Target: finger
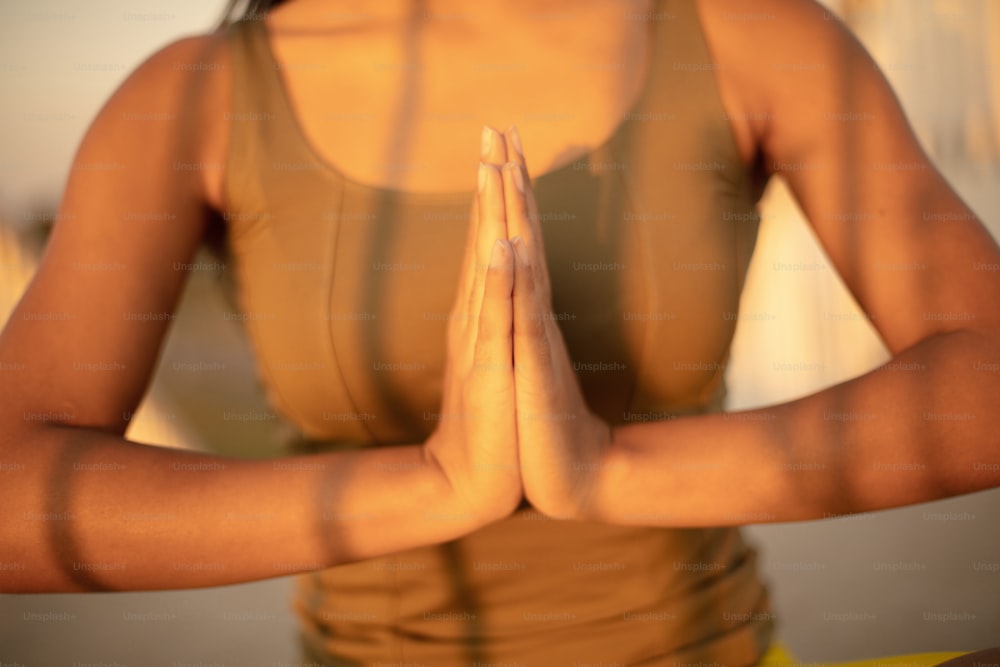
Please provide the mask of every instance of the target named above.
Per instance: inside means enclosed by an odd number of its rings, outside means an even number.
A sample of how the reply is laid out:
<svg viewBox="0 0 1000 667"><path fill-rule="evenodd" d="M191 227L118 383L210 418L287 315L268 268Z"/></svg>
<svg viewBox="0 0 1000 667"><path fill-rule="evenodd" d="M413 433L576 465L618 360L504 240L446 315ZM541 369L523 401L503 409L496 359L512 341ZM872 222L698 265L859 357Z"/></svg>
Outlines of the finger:
<svg viewBox="0 0 1000 667"><path fill-rule="evenodd" d="M551 291L543 240L540 227L537 222L537 213L533 215L529 207L528 196L531 184L527 179L523 167L513 162L508 162L503 169L503 184L505 204L505 215L508 237L512 239L519 236L523 241L537 290L542 301L551 308Z"/></svg>
<svg viewBox="0 0 1000 667"><path fill-rule="evenodd" d="M461 388L465 409L476 416L476 432L470 435L470 458L473 469L490 472L505 480L512 474L519 476L519 464L516 457L516 422L515 403L516 399L513 374L512 309L511 297L514 277L513 252L507 239L496 239L485 281L481 316L476 325L476 340L472 366ZM497 439L496 435L507 435L514 437Z"/></svg>
<svg viewBox="0 0 1000 667"><path fill-rule="evenodd" d="M478 223L476 229L479 267L484 272L493 249L494 240L499 238L507 239L503 198L502 180L497 170L506 162L506 147L504 138L497 130L485 125L482 133L481 162L487 165L486 170L481 166L479 176L478 205Z"/></svg>
<svg viewBox="0 0 1000 667"><path fill-rule="evenodd" d="M471 365L475 342L475 334L474 323L476 318L475 311L478 307L477 294L477 273L480 264L478 256L479 252L477 243L478 235L480 198L480 189L478 185L471 204L461 271L459 277L459 285L455 304L452 311L451 320L456 341L455 350L461 355L458 362L463 369ZM481 164L477 174L482 173ZM481 184L481 176L476 176Z"/></svg>
<svg viewBox="0 0 1000 667"><path fill-rule="evenodd" d="M552 364L551 354L547 338L545 318L547 314L538 293L537 273L532 263L524 241L520 237L516 237L510 242L514 252L514 281L512 298L513 308L513 347L518 369L545 372L551 368Z"/></svg>
<svg viewBox="0 0 1000 667"><path fill-rule="evenodd" d="M506 148L507 162L515 162L523 166L526 166L523 149L522 141L516 126L512 125L503 133Z"/></svg>
<svg viewBox="0 0 1000 667"><path fill-rule="evenodd" d="M507 162L502 168L505 216L509 238L520 237L530 249L539 243L539 232L529 219L529 212L527 208L526 191L528 184L522 166L515 162Z"/></svg>
<svg viewBox="0 0 1000 667"><path fill-rule="evenodd" d="M474 281L474 275L476 268L476 229L478 225L478 192L471 202L462 262L457 281L456 297L450 314L449 331L453 331L453 335L459 335L464 333L471 318L468 309L471 299Z"/></svg>
<svg viewBox="0 0 1000 667"><path fill-rule="evenodd" d="M483 296L483 286L496 239L507 239L502 179L499 169L491 164L481 162L479 174L479 188L477 198L478 204L475 247L476 259L469 305L469 312L474 319L478 319Z"/></svg>
<svg viewBox="0 0 1000 667"><path fill-rule="evenodd" d="M510 371L513 366L512 332L513 328L513 305L511 300L514 283L513 251L507 239L495 239L484 283L483 299L477 326L474 363L476 372L487 372L491 377L496 376L503 377L495 371Z"/></svg>
<svg viewBox="0 0 1000 667"><path fill-rule="evenodd" d="M507 145L504 136L497 130L489 126L484 126L482 131L481 140L481 161L499 166L508 161L508 156Z"/></svg>
<svg viewBox="0 0 1000 667"><path fill-rule="evenodd" d="M482 268L485 264L477 255L476 236L479 204L477 191L477 195L473 202L467 232L463 262L459 275L457 292L452 314L453 319L463 319L466 323L472 319L468 316L462 318L461 308L473 301L473 286L475 282L474 278L477 267ZM480 158L482 162L500 164L506 161L506 146L502 135L492 127L484 126L481 135ZM464 324L457 328L465 331Z"/></svg>
<svg viewBox="0 0 1000 667"><path fill-rule="evenodd" d="M508 163L520 164L523 187L523 214L514 222L508 214L508 237L521 236L527 243L529 254L538 270L541 287L545 294L550 294L550 284L538 207L524 156L522 140L516 127L512 125L503 133L507 148Z"/></svg>

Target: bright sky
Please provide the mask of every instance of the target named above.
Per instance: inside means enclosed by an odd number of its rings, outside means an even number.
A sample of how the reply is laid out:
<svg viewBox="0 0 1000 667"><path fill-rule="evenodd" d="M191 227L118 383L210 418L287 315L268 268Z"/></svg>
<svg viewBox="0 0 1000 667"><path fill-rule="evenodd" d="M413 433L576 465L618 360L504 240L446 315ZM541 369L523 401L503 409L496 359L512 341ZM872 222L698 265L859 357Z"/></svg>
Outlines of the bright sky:
<svg viewBox="0 0 1000 667"><path fill-rule="evenodd" d="M83 134L98 110L119 84L144 58L179 36L207 31L214 23L224 4L224 0L103 0L91 4L75 0L5 0L0 3L0 189L0 216L18 225L38 203L48 201L55 205L60 197L72 158Z"/></svg>

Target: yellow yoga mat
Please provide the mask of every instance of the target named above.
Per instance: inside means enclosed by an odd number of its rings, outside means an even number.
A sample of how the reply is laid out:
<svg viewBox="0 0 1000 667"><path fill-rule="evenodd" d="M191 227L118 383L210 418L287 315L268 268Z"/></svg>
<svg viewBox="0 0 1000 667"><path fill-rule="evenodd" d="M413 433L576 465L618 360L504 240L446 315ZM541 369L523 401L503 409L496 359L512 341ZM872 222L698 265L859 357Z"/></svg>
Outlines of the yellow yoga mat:
<svg viewBox="0 0 1000 667"><path fill-rule="evenodd" d="M805 663L794 658L787 648L779 644L774 643L759 663L759 667L798 667L802 665L814 667L932 667L952 658L967 654L967 652L943 652L912 654L868 659L842 663Z"/></svg>

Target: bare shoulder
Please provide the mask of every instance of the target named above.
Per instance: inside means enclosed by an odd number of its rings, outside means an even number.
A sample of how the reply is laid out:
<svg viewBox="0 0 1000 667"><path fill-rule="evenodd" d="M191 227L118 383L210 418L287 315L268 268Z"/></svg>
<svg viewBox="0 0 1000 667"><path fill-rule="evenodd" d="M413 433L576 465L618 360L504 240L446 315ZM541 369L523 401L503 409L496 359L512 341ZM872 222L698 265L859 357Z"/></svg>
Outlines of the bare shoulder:
<svg viewBox="0 0 1000 667"><path fill-rule="evenodd" d="M784 32L791 20L784 4L767 0L694 0L712 59L716 67L716 76L723 104L731 123L739 152L745 163L750 163L760 151L767 133L768 101L765 89L760 83L763 63L774 58L760 53L761 49L771 48L776 41L775 34ZM801 4L795 0L783 0L788 5Z"/></svg>
<svg viewBox="0 0 1000 667"><path fill-rule="evenodd" d="M832 56L850 56L852 60L867 57L863 47L836 15L815 0L695 0L708 38L722 68L736 77L779 80L794 72L808 72L811 78L836 77L836 70L826 66L837 64L829 61ZM852 63L842 62L846 67Z"/></svg>
<svg viewBox="0 0 1000 667"><path fill-rule="evenodd" d="M809 122L813 118L806 108L811 92L819 93L828 100L843 95L846 84L859 91L879 78L870 57L855 37L832 12L815 0L696 0L708 42L718 65L720 84L739 112L734 118L734 123L743 123L745 132L766 149L768 140L774 138L773 125Z"/></svg>
<svg viewBox="0 0 1000 667"><path fill-rule="evenodd" d="M222 167L228 142L228 131L225 119L231 93L229 58L223 32L183 36L158 49L137 66L107 101L93 122L82 144L115 145L126 151L132 147L121 144L137 144L152 149L169 146L171 162L201 177L190 182L199 189L198 195L209 205L218 210L222 207Z"/></svg>
<svg viewBox="0 0 1000 667"><path fill-rule="evenodd" d="M880 68L849 29L815 0L697 0L719 66L720 76L745 109L766 169L783 177L837 271L894 355L933 335L965 329L995 338L1000 325L994 305L1000 297L1000 281L973 266L997 263L1000 251L987 230L935 167L914 134L901 105ZM927 316L950 312L973 313L972 322ZM912 267L887 279L886 266Z"/></svg>

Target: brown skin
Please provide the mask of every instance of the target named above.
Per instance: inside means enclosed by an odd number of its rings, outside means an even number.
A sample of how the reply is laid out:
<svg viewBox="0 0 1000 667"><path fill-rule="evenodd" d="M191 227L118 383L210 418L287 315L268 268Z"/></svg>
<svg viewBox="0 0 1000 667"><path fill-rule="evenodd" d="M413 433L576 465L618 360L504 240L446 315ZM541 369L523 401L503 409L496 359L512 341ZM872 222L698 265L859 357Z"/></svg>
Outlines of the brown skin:
<svg viewBox="0 0 1000 667"><path fill-rule="evenodd" d="M125 170L75 168L67 185L60 220L37 276L0 337L0 359L24 365L0 377L0 450L3 460L26 466L0 486L0 551L31 566L0 579L3 591L183 588L246 581L302 571L452 539L512 512L518 481L501 459L491 483L475 485L471 434L434 442L433 457L424 444L309 459L300 469L136 446L123 438L124 420L143 394L169 320L127 321L122 313L172 313L186 277L172 265L190 261L213 210L225 211L221 169L163 169L174 163L224 164L230 94L225 52L217 35L175 41L145 62L110 99L88 132L75 159L81 164L119 162ZM883 370L771 410L773 421L695 418L617 428L608 444L596 426L591 435L553 431L540 436L522 428L522 401L515 406L523 492L544 512L624 523L692 525L813 518L831 513L894 506L997 486L1000 473L974 469L975 462L997 461L997 379L972 365L1000 361L1000 276L970 266L1000 262L998 247L931 165L919 170L886 169L878 165L925 161L893 97L854 39L810 0L756 0L754 12L771 12L776 20L741 22L726 17L749 10L745 0L703 0L699 5L737 145L748 165L759 152L768 166L794 165L785 174L828 254L898 360L928 366L922 375ZM567 112L560 123L520 124L530 169L536 174L575 160L609 136L644 84L645 23L621 19L621 4L599 0L575 7L567 21L518 21L530 2L501 14L491 3L465 23L419 22L420 39L407 41L400 4L373 20L324 25L319 0L301 0L282 6L269 20L278 61L329 63L329 69L283 68L304 132L320 154L359 182L422 191L472 190L480 126L505 127L531 111ZM547 303L546 281L523 278L545 272L527 235L510 292L484 289L483 311L513 309L511 330L517 358L518 323L537 322ZM536 366L530 382L533 410L540 395L584 414L587 407L568 388L560 366ZM399 44L422 44L418 99L400 99L405 68L384 66L380 77L357 62L408 63ZM390 130L398 119L380 112L373 122L323 122L324 99L347 115L403 105L409 121L404 139ZM558 359L561 340L552 326L520 345L530 360ZM151 126L118 122L124 113L175 110L178 120ZM879 412L877 420L832 425L820 416L829 409ZM808 479L777 467L795 461L823 462L828 473ZM911 476L877 471L876 462L927 462L927 469ZM923 263L928 269L884 277L876 263ZM977 418L966 422L925 421L922 412L969 412ZM129 211L172 211L173 220L127 223ZM175 518L158 522L125 521L122 512L158 513L166 506ZM226 464L222 469L181 475L174 466L208 461ZM874 118L863 122L832 122L830 114L866 111ZM82 472L74 463L124 464L119 472ZM55 509L75 514L73 521L23 520ZM220 69L195 74L174 64L219 61ZM721 463L702 475L674 473L706 460ZM75 571L74 562L125 564L125 568ZM267 515L252 523L225 520L226 512ZM117 370L88 371L73 363L118 363ZM23 317L35 311L67 314L57 322ZM822 68L789 73L790 62L821 62ZM955 218L942 225L924 222L926 211ZM177 569L182 562L220 563L222 568ZM573 63L623 63L621 68L566 67ZM940 319L924 313L974 314L974 319ZM490 331L489 345L503 346L504 332ZM503 61L529 64L515 69L483 66ZM856 223L841 214L861 212L872 216ZM441 113L460 114L452 123L433 121ZM562 56L537 50L557 42ZM485 488L484 497L469 500L470 488ZM414 161L427 168L392 169Z"/></svg>
<svg viewBox="0 0 1000 667"><path fill-rule="evenodd" d="M815 3L758 0L753 12L775 16L774 21L739 22L725 18L747 12L745 2L701 2L707 33L721 71L725 98L745 101L733 117L748 118L763 160L787 179L828 255L894 355L890 365L796 401L733 416L723 414L615 427L610 437L568 384L567 354L556 326L541 332L542 359L554 360L544 380L531 379L531 401L517 400L537 411L575 415L554 423L548 436L519 442L526 495L540 510L551 515L620 524L703 526L802 520L900 506L991 488L1000 484L1000 415L995 408L1000 390L994 369L1000 360L1000 277L979 267L997 265L1000 251L985 229L928 161L912 134L895 98L858 42ZM515 284L515 367L522 368L516 324L527 319L518 312L518 280ZM534 298L535 321L545 314L545 294ZM828 413L870 415L866 419L828 420ZM919 266L887 276L879 266Z"/></svg>
<svg viewBox="0 0 1000 667"><path fill-rule="evenodd" d="M560 513L619 523L694 526L813 519L835 514L889 508L1000 486L1000 413L996 409L1000 388L996 373L985 370L1000 362L1000 274L975 268L999 263L1000 250L982 225L930 163L916 141L890 89L856 40L818 5L808 1L757 0L752 10L776 16L774 21L726 22L725 11L746 11L746 3L722 0L699 3L728 98L742 100L755 140L768 165L783 173L828 255L893 354L891 365L799 400L737 416L717 415L615 428L614 445L591 464L597 471L589 507L560 508ZM872 419L829 421L828 413L874 414ZM885 265L919 265L919 270L879 271ZM821 465L820 472L794 471L794 464ZM790 71L789 63L818 63L820 67ZM962 419L941 419L942 415L973 415Z"/></svg>
<svg viewBox="0 0 1000 667"><path fill-rule="evenodd" d="M444 412L475 415L467 420L444 420L426 443L292 458L278 462L240 460L140 445L123 439L127 422L145 388L186 274L175 265L189 263L208 220L203 173L176 165L218 164L221 156L203 152L215 128L198 107L181 105L181 100L201 92L175 63L205 62L210 42L200 38L180 41L146 61L105 106L79 149L54 232L38 273L0 336L0 357L10 368L0 379L0 459L6 464L0 492L0 551L9 565L0 576L2 592L174 589L230 584L308 571L455 539L511 514L522 498L516 443L512 366L513 251L504 240L493 257L495 239L506 236L501 171L487 166L486 187L476 196L461 280L450 329ZM177 112L179 121L161 133L118 118L148 110ZM129 211L172 212L151 224L129 222ZM503 161L501 139L497 134L499 156L488 152L482 159ZM109 175L106 165L125 165Z"/></svg>
<svg viewBox="0 0 1000 667"><path fill-rule="evenodd" d="M471 149L484 125L502 129L517 124L528 150L529 167L535 175L572 162L586 154L613 133L646 84L650 23L626 19L627 11L646 12L650 0L534 1L464 3L453 0L422 2L436 21L409 17L410 2L337 4L336 23L322 21L331 11L323 0L296 0L275 10L267 19L271 47L282 67L280 71L308 141L325 160L356 181L404 190L453 192L470 190L479 153ZM374 17L364 22L343 17L353 12Z"/></svg>

